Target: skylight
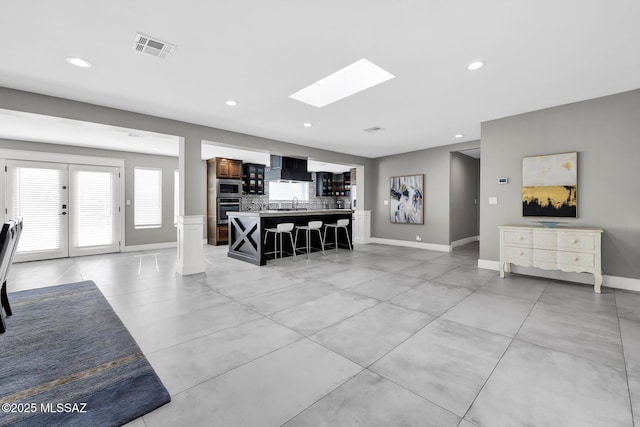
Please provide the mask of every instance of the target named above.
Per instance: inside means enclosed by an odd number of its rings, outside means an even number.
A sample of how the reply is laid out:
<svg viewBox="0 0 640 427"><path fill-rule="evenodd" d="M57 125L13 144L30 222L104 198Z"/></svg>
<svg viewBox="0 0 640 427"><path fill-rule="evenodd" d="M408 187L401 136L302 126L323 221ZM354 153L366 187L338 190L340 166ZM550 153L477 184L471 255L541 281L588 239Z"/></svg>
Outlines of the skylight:
<svg viewBox="0 0 640 427"><path fill-rule="evenodd" d="M395 76L383 69L363 58L356 62L312 84L289 96L291 98L310 105L320 108L391 79Z"/></svg>

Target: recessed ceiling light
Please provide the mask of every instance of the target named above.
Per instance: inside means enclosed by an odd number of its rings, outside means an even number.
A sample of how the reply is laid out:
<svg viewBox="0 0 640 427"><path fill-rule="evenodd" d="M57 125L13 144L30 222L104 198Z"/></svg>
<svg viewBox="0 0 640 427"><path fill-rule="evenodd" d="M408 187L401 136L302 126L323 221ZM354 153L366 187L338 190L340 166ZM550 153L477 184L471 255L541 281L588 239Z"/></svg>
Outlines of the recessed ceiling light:
<svg viewBox="0 0 640 427"><path fill-rule="evenodd" d="M365 59L362 59L308 86L289 96L291 98L316 107L320 108L396 77L383 69Z"/></svg>
<svg viewBox="0 0 640 427"><path fill-rule="evenodd" d="M71 64L78 67L83 68L91 68L92 64L89 62L81 58L75 57L71 57L71 56L66 58L66 61Z"/></svg>
<svg viewBox="0 0 640 427"><path fill-rule="evenodd" d="M477 70L481 68L486 64L482 61L476 61L471 63L467 66L467 70L472 71L473 71Z"/></svg>
<svg viewBox="0 0 640 427"><path fill-rule="evenodd" d="M238 102L234 100L230 100L232 99L226 101L226 103L227 106L237 106L238 104Z"/></svg>
<svg viewBox="0 0 640 427"><path fill-rule="evenodd" d="M306 122L302 125L305 127L311 127L312 125L311 123L307 122Z"/></svg>
<svg viewBox="0 0 640 427"><path fill-rule="evenodd" d="M464 134L457 134L456 133L455 138L461 138L465 136Z"/></svg>

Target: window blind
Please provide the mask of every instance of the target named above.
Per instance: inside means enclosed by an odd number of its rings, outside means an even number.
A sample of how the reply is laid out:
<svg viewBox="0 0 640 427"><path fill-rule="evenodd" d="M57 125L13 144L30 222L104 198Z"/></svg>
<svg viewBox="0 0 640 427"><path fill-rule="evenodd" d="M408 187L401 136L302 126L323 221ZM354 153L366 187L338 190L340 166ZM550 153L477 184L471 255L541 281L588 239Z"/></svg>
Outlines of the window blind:
<svg viewBox="0 0 640 427"><path fill-rule="evenodd" d="M75 247L84 247L110 245L114 243L114 235L116 234L114 217L117 209L114 193L114 174L109 172L85 171L75 171L73 178L73 199L71 205L74 219L72 223L75 230Z"/></svg>
<svg viewBox="0 0 640 427"><path fill-rule="evenodd" d="M65 171L58 169L24 167L16 166L9 170L13 175L9 181L13 183L12 196L11 217L22 216L25 225L17 249L18 253L41 251L58 250L63 247L63 227L61 214L64 194L62 188Z"/></svg>
<svg viewBox="0 0 640 427"><path fill-rule="evenodd" d="M162 225L162 169L138 168L134 168L134 222L135 228L160 228Z"/></svg>

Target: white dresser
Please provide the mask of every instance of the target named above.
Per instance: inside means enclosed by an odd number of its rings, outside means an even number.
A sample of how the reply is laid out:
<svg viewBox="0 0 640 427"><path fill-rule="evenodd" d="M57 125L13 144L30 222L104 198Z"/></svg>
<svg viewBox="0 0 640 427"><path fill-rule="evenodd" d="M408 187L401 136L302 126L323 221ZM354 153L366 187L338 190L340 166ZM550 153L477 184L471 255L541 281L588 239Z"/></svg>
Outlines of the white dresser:
<svg viewBox="0 0 640 427"><path fill-rule="evenodd" d="M594 291L600 294L602 281L601 258L601 236L604 230L596 228L570 228L566 227L548 228L537 226L506 225L500 227L500 277L504 278L505 271L510 272L510 265L513 264L526 267L535 267L547 270L559 270L567 272L585 272L594 274Z"/></svg>

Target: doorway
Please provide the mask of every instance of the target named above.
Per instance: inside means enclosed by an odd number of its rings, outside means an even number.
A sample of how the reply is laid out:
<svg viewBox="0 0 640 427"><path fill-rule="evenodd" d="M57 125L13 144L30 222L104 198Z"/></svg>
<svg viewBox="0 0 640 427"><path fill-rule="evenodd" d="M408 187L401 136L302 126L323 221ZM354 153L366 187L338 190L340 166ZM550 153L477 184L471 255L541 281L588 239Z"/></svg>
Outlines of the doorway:
<svg viewBox="0 0 640 427"><path fill-rule="evenodd" d="M8 219L23 216L24 228L15 256L15 261L27 261L117 252L120 250L121 217L120 212L120 171L118 167L16 160L6 160L6 185L5 212Z"/></svg>

